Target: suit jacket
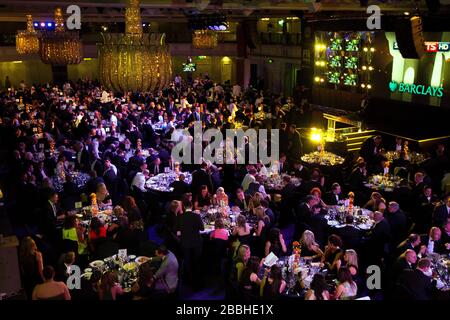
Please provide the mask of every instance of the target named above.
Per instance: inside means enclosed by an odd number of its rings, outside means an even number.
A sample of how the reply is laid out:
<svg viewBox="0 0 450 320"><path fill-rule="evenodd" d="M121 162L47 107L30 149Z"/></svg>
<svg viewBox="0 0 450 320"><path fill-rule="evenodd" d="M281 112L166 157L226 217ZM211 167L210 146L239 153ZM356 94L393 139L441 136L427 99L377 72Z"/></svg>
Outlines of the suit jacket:
<svg viewBox="0 0 450 320"><path fill-rule="evenodd" d="M368 176L364 176L359 167L356 167L351 173L349 177L349 183L351 187L355 190L363 190L364 186L364 181L366 181L367 177Z"/></svg>
<svg viewBox="0 0 450 320"><path fill-rule="evenodd" d="M394 281L396 281L400 275L405 270L414 270L414 268L415 266L409 264L404 256L397 258L392 268L392 276Z"/></svg>
<svg viewBox="0 0 450 320"><path fill-rule="evenodd" d="M173 292L177 287L178 283L178 271L179 265L176 257L170 250L163 260L158 270L155 274L156 281L155 286L155 290L162 290L166 291L168 290Z"/></svg>
<svg viewBox="0 0 450 320"><path fill-rule="evenodd" d="M343 243L343 247L346 249L353 249L358 250L361 244L363 234L360 230L351 225L346 225L345 227L339 228L334 231L334 233L341 237Z"/></svg>
<svg viewBox="0 0 450 320"><path fill-rule="evenodd" d="M194 248L202 246L202 238L199 232L204 230L204 224L199 215L191 211L186 211L186 212L178 216L176 229L181 232L180 241L181 247L186 248Z"/></svg>
<svg viewBox="0 0 450 320"><path fill-rule="evenodd" d="M301 203L297 208L295 214L295 219L296 223L302 223L306 222L311 215L311 208L305 203Z"/></svg>
<svg viewBox="0 0 450 320"><path fill-rule="evenodd" d="M432 219L433 226L437 226L440 227L445 223L446 223L448 218L450 217L449 214L446 204L442 204L436 207L435 208L433 214L433 221Z"/></svg>
<svg viewBox="0 0 450 320"><path fill-rule="evenodd" d="M405 214L402 210L398 210L398 211L394 213L386 212L385 214L385 218L389 223L391 231L392 237L393 235L392 240L396 247L406 236L406 234L408 230L408 223L407 218Z"/></svg>
<svg viewBox="0 0 450 320"><path fill-rule="evenodd" d="M323 201L328 205L336 205L338 204L338 200L336 199L336 195L331 191L326 193L325 193L323 197ZM342 193L338 195L338 199L341 200L343 200L344 197L343 197Z"/></svg>
<svg viewBox="0 0 450 320"><path fill-rule="evenodd" d="M448 250L446 248L442 238L438 241L434 241L434 248L433 252L439 254L443 254L448 253ZM421 235L421 245L428 247L429 242L430 238L429 235L428 235L424 234L426 235Z"/></svg>
<svg viewBox="0 0 450 320"><path fill-rule="evenodd" d="M155 174L157 174L165 173L164 172L164 168L162 164L162 162L160 165L156 166L155 164L152 163L148 165L149 174L154 175L155 173L155 171L156 167L158 167L158 173Z"/></svg>
<svg viewBox="0 0 450 320"><path fill-rule="evenodd" d="M383 257L383 256L386 251L386 246L391 239L391 232L389 224L387 220L383 218L383 220L376 224L374 228L369 232L367 241L368 249L372 254L374 258L379 258Z"/></svg>
<svg viewBox="0 0 450 320"><path fill-rule="evenodd" d="M198 193L199 189L202 185L206 185L207 186L209 191L211 192L213 191L211 178L209 174L204 170L203 169L199 169L199 170L194 171L192 175L192 189L193 193Z"/></svg>
<svg viewBox="0 0 450 320"><path fill-rule="evenodd" d="M312 214L307 218L306 222L311 231L314 233L316 241L323 247L326 243L328 227L328 223L326 219L320 214Z"/></svg>
<svg viewBox="0 0 450 320"><path fill-rule="evenodd" d="M177 180L177 181L172 182L170 186L174 188L173 190L173 194L177 196L180 196L190 191L190 186L186 182Z"/></svg>
<svg viewBox="0 0 450 320"><path fill-rule="evenodd" d="M409 241L405 241L405 242L400 244L397 246L395 255L398 256L399 256L405 252L406 250L410 249L416 251L417 254L418 252L418 248L416 249Z"/></svg>
<svg viewBox="0 0 450 320"><path fill-rule="evenodd" d="M431 300L436 290L430 277L424 275L422 271L415 269L417 270L406 270L402 271L399 277L398 283L404 287L408 292L411 298L415 300Z"/></svg>
<svg viewBox="0 0 450 320"><path fill-rule="evenodd" d="M296 169L290 172L293 172L293 175L300 178L304 181L308 181L310 178L310 171L307 167L303 166L301 169L301 170Z"/></svg>
<svg viewBox="0 0 450 320"><path fill-rule="evenodd" d="M79 160L78 157L78 153L75 154L75 165L76 169L80 170L84 172L89 172L91 169L90 163L91 164L89 157L88 151L84 148L81 151L81 156Z"/></svg>

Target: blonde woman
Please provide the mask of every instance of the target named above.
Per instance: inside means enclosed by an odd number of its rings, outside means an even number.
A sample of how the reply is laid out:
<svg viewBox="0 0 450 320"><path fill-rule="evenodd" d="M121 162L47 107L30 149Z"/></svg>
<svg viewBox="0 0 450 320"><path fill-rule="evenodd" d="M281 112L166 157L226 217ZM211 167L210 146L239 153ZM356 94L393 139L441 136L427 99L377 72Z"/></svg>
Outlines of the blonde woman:
<svg viewBox="0 0 450 320"><path fill-rule="evenodd" d="M342 259L337 260L336 263L336 267L338 271L341 267L347 267L349 270L352 276L354 277L357 275L358 271L358 257L356 251L352 249L349 249L345 251L346 252L342 255Z"/></svg>
<svg viewBox="0 0 450 320"><path fill-rule="evenodd" d="M20 263L20 269L22 278L22 282L24 286L26 292L29 299L31 299L32 294L34 287L38 284L42 283L43 279L43 260L41 252L38 251L35 241L30 237L25 237L21 242L19 259Z"/></svg>
<svg viewBox="0 0 450 320"><path fill-rule="evenodd" d="M240 245L233 260L233 271L231 274L232 278L233 278L239 282L241 278L242 272L244 269L251 255L250 247L248 245L242 244L244 245Z"/></svg>
<svg viewBox="0 0 450 320"><path fill-rule="evenodd" d="M261 193L257 192L251 198L249 202L248 208L249 212L255 213L254 210L256 208L260 206L261 200L263 200L263 196Z"/></svg>
<svg viewBox="0 0 450 320"><path fill-rule="evenodd" d="M301 257L310 260L316 261L321 259L323 255L323 252L320 248L315 239L315 236L313 232L309 230L305 230L300 240L301 252Z"/></svg>
<svg viewBox="0 0 450 320"><path fill-rule="evenodd" d="M219 187L216 192L214 199L215 204L223 207L224 206L228 206L228 197L223 187Z"/></svg>
<svg viewBox="0 0 450 320"><path fill-rule="evenodd" d="M112 206L112 201L108 191L105 184L104 183L100 183L97 185L96 192L97 202L99 207Z"/></svg>

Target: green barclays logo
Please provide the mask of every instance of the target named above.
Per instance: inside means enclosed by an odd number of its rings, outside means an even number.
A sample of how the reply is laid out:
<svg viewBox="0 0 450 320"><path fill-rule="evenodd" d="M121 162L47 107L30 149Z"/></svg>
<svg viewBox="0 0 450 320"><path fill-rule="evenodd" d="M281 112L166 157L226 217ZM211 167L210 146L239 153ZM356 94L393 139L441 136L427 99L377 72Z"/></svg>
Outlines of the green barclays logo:
<svg viewBox="0 0 450 320"><path fill-rule="evenodd" d="M423 85L408 84L402 83L398 83L392 80L389 84L389 88L391 92L393 92L397 91L401 93L405 92L413 94L422 95L426 95L436 97L442 97L443 95L443 88L441 87L435 87Z"/></svg>

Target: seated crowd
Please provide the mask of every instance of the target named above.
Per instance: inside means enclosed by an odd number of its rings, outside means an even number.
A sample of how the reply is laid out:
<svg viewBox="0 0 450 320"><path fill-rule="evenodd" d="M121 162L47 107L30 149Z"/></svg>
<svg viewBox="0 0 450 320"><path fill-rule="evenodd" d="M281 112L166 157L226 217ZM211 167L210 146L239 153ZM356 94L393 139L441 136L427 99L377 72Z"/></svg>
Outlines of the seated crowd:
<svg viewBox="0 0 450 320"><path fill-rule="evenodd" d="M244 91L238 86L218 85L206 77L197 79L191 84L179 83L157 93L130 93L117 99L94 82L86 81L58 86L36 86L1 92L2 146L9 154L9 173L2 181L6 212L20 241L20 264L23 287L29 299L86 299L117 300L132 296L136 299L168 299L180 296L180 286L185 285L195 290L205 289L211 276L223 281L226 297L250 300L282 298L290 285L280 264L266 266L265 259L271 252L279 258L292 256L297 241L301 259L328 271L325 275L317 272L309 282L299 275L297 282L307 300L353 299L365 296L388 299L404 295L412 299L432 299L440 294L433 283L430 258L432 254L447 255L450 251L450 199L448 179L450 164L449 155L443 143L420 164L412 165L406 155L388 167L383 138L377 135L365 142L357 159L347 161L338 174L301 163L302 143L296 128L309 125L310 109L304 98L301 107L291 99L251 89ZM213 164L207 161L196 164L175 164L170 154L175 144L171 137L177 128L192 130L194 121L201 121L204 128L234 129L239 126L280 129L280 162L268 168L262 164ZM92 260L102 260L117 254L119 249L127 249L127 254L153 258L139 266L138 277L129 292L123 289L115 271L99 272L93 271L89 279L83 279L82 289L68 289L66 283L75 265L84 270ZM354 216L348 214L341 228L330 227L326 218L329 209L347 202L350 192L357 206L370 210L374 226L366 232L354 226ZM399 188L390 193L376 192L367 188L364 183L371 174L395 173L402 180ZM179 179L171 184L173 192L163 194L146 188L146 180L165 172L165 168L179 166ZM228 224L226 213L215 218L213 232L208 232L199 211L206 211L210 206L229 207L241 211L232 225ZM367 288L367 266L382 268L382 290ZM109 212L107 221L98 214L87 220L80 217L82 209L94 203L101 212ZM281 189L271 190L264 182L271 173L283 175ZM404 153L405 141L398 140L393 149ZM192 173L192 183L185 182L185 172ZM78 182L83 173L87 180ZM300 185L292 183L294 177Z"/></svg>

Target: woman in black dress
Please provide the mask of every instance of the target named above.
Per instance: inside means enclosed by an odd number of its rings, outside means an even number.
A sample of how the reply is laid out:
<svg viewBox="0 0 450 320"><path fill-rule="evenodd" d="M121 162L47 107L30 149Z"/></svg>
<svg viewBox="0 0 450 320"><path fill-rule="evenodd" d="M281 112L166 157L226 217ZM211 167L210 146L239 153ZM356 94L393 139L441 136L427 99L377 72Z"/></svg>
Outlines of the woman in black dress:
<svg viewBox="0 0 450 320"><path fill-rule="evenodd" d="M258 272L260 267L260 260L257 256L252 256L249 260L244 270L243 270L241 278L239 282L239 288L244 300L255 300L259 299L260 295L260 289L261 281L258 276Z"/></svg>
<svg viewBox="0 0 450 320"><path fill-rule="evenodd" d="M197 210L201 210L205 207L209 207L212 203L212 198L211 194L210 194L207 186L206 185L202 185L200 189L200 194L198 195L197 196L194 203L194 209Z"/></svg>
<svg viewBox="0 0 450 320"><path fill-rule="evenodd" d="M32 300L31 299L33 290L36 285L43 283L43 260L41 252L38 251L36 244L31 237L25 237L22 241L20 249L20 268L21 272L22 280L28 299Z"/></svg>
<svg viewBox="0 0 450 320"><path fill-rule="evenodd" d="M278 299L283 291L285 290L286 286L286 282L282 279L282 275L281 268L277 265L273 265L270 270L270 276L265 275L263 279L263 298L267 300L271 300Z"/></svg>

